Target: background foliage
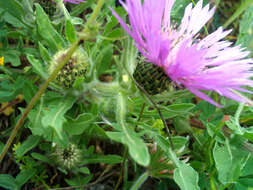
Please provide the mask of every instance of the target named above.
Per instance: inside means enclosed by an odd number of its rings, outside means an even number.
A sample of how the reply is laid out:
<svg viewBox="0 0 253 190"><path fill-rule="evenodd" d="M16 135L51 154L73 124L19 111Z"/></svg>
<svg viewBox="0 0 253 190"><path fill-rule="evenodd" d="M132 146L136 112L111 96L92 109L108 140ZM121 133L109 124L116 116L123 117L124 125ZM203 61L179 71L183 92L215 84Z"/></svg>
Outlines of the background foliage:
<svg viewBox="0 0 253 190"><path fill-rule="evenodd" d="M81 44L80 49L90 67L84 75L74 79L72 88L66 88L54 81L29 113L23 127L19 132L12 148L7 154L1 164L0 187L13 190L26 189L68 189L141 189L221 190L229 189L236 190L246 190L253 189L253 125L253 109L213 94L211 96L225 105L222 109L200 100L184 89L176 89L172 83L165 92L152 97L164 117L172 135L172 147L169 140L169 136L159 114L145 94L136 87L131 77L139 60L138 53L132 41L119 25L117 20L111 15L110 6L122 17L127 16L122 7L115 7L115 0L107 0L96 21L88 27L92 39ZM54 60L54 55L67 49L83 34L82 30L96 5L96 1L89 0L79 5L67 4L59 9L56 4L38 0L11 0L7 2L0 0L0 56L4 57L5 65L0 67L0 100L1 104L0 141L0 150L2 150L15 124L32 98L49 75L49 68ZM248 48L253 54L253 5L249 5L228 27L235 30L227 39ZM212 32L234 14L243 2L237 1L220 0L215 2L217 7L216 15L207 25L208 32ZM172 13L173 22L178 25L190 0L176 0Z"/></svg>

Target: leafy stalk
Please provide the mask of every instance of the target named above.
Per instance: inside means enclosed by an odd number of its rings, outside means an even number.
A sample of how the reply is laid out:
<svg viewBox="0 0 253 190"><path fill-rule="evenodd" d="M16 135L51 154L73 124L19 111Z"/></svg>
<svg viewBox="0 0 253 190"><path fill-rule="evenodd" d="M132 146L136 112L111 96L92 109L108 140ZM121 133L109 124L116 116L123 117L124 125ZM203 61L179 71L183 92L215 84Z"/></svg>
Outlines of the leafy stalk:
<svg viewBox="0 0 253 190"><path fill-rule="evenodd" d="M45 91L50 83L50 82L54 80L58 73L69 60L70 59L72 55L78 47L80 43L80 42L85 39L83 37L79 37L77 40L71 47L66 54L64 58L60 61L55 69L45 82L43 84L40 88L39 90L34 96L31 101L26 108L20 119L18 121L11 133L9 138L2 151L0 157L0 161L1 163L3 159L8 150L12 143L18 131L22 126L26 118L30 111L40 98L41 96ZM94 22L98 15L104 3L104 0L99 0L97 5L91 16L87 22L85 27L83 31L84 34L88 34L89 37L91 37L89 33L89 26Z"/></svg>

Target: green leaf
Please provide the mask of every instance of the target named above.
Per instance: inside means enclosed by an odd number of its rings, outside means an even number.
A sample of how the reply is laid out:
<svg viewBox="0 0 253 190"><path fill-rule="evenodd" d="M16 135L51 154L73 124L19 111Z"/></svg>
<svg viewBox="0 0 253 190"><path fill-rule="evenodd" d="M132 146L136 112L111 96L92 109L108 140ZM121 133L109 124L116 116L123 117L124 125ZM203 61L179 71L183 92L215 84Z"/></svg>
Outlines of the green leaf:
<svg viewBox="0 0 253 190"><path fill-rule="evenodd" d="M5 80L0 83L0 102L6 102L12 100L19 94L22 92L26 79L24 77L20 76L14 76L16 77L14 82L13 83L9 82L11 81Z"/></svg>
<svg viewBox="0 0 253 190"><path fill-rule="evenodd" d="M89 169L86 167L83 167L79 168L79 171L83 173L84 174L88 174L89 176L90 172Z"/></svg>
<svg viewBox="0 0 253 190"><path fill-rule="evenodd" d="M51 131L53 130L47 130L42 124L41 120L44 114L43 113L45 109L46 105L44 105L44 98L43 96L40 100L40 102L32 109L28 115L28 117L30 121L30 125L28 125L33 134L33 135L37 135L45 137L48 140L50 140L51 134L52 136Z"/></svg>
<svg viewBox="0 0 253 190"><path fill-rule="evenodd" d="M0 7L7 11L9 11L7 12L14 16L20 20L22 20L23 16L25 15L24 10L21 3L19 1L15 0L8 0L8 3L5 3L7 2L1 0L0 3Z"/></svg>
<svg viewBox="0 0 253 190"><path fill-rule="evenodd" d="M20 157L24 156L27 152L35 147L36 147L40 140L40 137L32 135L30 135L18 148L16 151L17 156Z"/></svg>
<svg viewBox="0 0 253 190"><path fill-rule="evenodd" d="M61 49L65 46L65 43L63 39L59 33L55 30L50 21L50 20L47 15L43 10L40 5L36 3L35 5L36 9L36 21L38 29L39 34L41 35L46 42L49 47L50 47L51 51L56 52Z"/></svg>
<svg viewBox="0 0 253 190"><path fill-rule="evenodd" d="M65 28L65 32L66 38L72 45L77 39L77 38L76 34L75 29L70 20L66 20Z"/></svg>
<svg viewBox="0 0 253 190"><path fill-rule="evenodd" d="M202 111L201 115L201 119L206 120L213 114L215 113L216 109L216 107L208 102L204 101L201 101L197 106L197 108L201 110Z"/></svg>
<svg viewBox="0 0 253 190"><path fill-rule="evenodd" d="M45 69L45 68L41 62L32 55L27 55L27 58L28 60L31 64L32 65L35 72L36 73L42 77L43 79L47 79L48 75Z"/></svg>
<svg viewBox="0 0 253 190"><path fill-rule="evenodd" d="M218 173L218 178L222 184L233 183L238 179L241 173L241 166L246 164L244 163L246 157L247 159L248 154L242 150L230 145L227 139L226 142L224 146L221 146L216 143L213 150L213 155Z"/></svg>
<svg viewBox="0 0 253 190"><path fill-rule="evenodd" d="M34 159L39 160L46 163L50 163L50 160L48 159L49 158L41 154L34 152L35 153L31 153L31 155Z"/></svg>
<svg viewBox="0 0 253 190"><path fill-rule="evenodd" d="M64 115L73 105L76 99L77 98L69 95L67 97L59 98L52 102L51 103L49 106L48 111L45 111L45 114L42 119L42 123L44 127L52 127L56 132L60 138L61 140L63 137L62 135L63 131L63 124L66 120L64 116Z"/></svg>
<svg viewBox="0 0 253 190"><path fill-rule="evenodd" d="M165 118L165 119L172 118L178 116L182 116L182 114L185 115L190 113L190 109L191 110L196 106L193 104L187 103L184 103L180 104L175 104L167 106L161 106L161 108L160 108L162 113ZM157 112L157 110L150 110L146 109L143 114L143 117L147 118L154 117L157 119L160 119L160 115ZM139 106L138 111L136 110L139 114L140 110L140 107Z"/></svg>
<svg viewBox="0 0 253 190"><path fill-rule="evenodd" d="M118 142L120 142L126 145L129 149L129 153L134 160L139 164L145 166L146 166L149 164L150 160L150 156L146 145L140 137L139 137L130 130L126 129L124 129L125 133L117 132L106 132L109 138Z"/></svg>
<svg viewBox="0 0 253 190"><path fill-rule="evenodd" d="M23 185L33 176L36 174L36 169L22 169L20 173L17 175L15 180L19 188L23 187L21 186Z"/></svg>
<svg viewBox="0 0 253 190"><path fill-rule="evenodd" d="M91 180L93 176L91 175L84 177L80 176L73 178L69 179L65 179L65 181L66 181L68 185L73 186L81 186L86 184Z"/></svg>
<svg viewBox="0 0 253 190"><path fill-rule="evenodd" d="M148 166L150 162L150 157L147 146L144 142L133 129L126 123L125 119L127 108L127 103L126 105L127 98L126 94L122 93L119 93L117 100L117 112L116 110L117 116L117 124L115 128L115 129L121 131L119 132L107 132L108 137L112 139L113 140L120 142L124 144L128 147L129 151L129 153L134 160L139 164L144 166Z"/></svg>
<svg viewBox="0 0 253 190"><path fill-rule="evenodd" d="M14 178L10 175L4 174L0 174L0 187L2 187L6 189L13 190L19 190L18 185L16 183Z"/></svg>
<svg viewBox="0 0 253 190"><path fill-rule="evenodd" d="M180 22L184 14L184 13L186 6L190 4L191 3L193 2L190 0L176 0L174 4L173 5L172 11L171 12L171 16L172 20L178 23Z"/></svg>
<svg viewBox="0 0 253 190"><path fill-rule="evenodd" d="M67 119L67 121L68 122L64 123L64 130L70 134L71 135L79 135L83 133L88 127L90 127L91 122L94 120L94 116L92 114L88 113L82 113L84 114L80 114L76 119Z"/></svg>
<svg viewBox="0 0 253 190"><path fill-rule="evenodd" d="M236 43L238 44L242 44L243 47L247 47L251 52L251 55L253 55L253 4L246 9L246 10L241 21L240 22L240 29L238 39Z"/></svg>
<svg viewBox="0 0 253 190"><path fill-rule="evenodd" d="M97 72L97 76L99 76L106 71L109 67L110 62L111 62L113 51L113 46L114 45L110 44L106 46L100 51L100 52L98 56L95 61L96 65Z"/></svg>
<svg viewBox="0 0 253 190"><path fill-rule="evenodd" d="M94 164L98 163L113 164L117 164L122 162L122 157L121 157L117 155L95 155L89 158L85 158L83 162L82 161L83 166L85 164Z"/></svg>
<svg viewBox="0 0 253 190"><path fill-rule="evenodd" d="M43 43L42 45L39 41L39 48L40 54L44 61L48 63L46 64L50 64L51 59L48 51L43 45Z"/></svg>
<svg viewBox="0 0 253 190"><path fill-rule="evenodd" d="M170 144L167 139L166 139L162 136L157 135L156 139L158 143L158 144L161 148L173 162L176 166L177 167L174 171L174 179L175 181L179 186L182 190L199 190L198 181L199 180L198 173L190 166L186 164L179 160L179 159L174 151L172 151ZM179 146L177 145L179 147L186 143L185 140L181 139L181 140L178 139L179 143L180 141Z"/></svg>
<svg viewBox="0 0 253 190"><path fill-rule="evenodd" d="M181 190L200 190L199 186L198 185L198 178L199 180L198 174L192 167L182 162L181 162L179 166L174 171L174 179L175 181L179 186Z"/></svg>
<svg viewBox="0 0 253 190"><path fill-rule="evenodd" d="M25 83L26 88L23 88L23 92L25 101L28 103L32 100L33 96L37 93L38 89L37 86L36 86L32 83L34 82L30 80L26 80Z"/></svg>
<svg viewBox="0 0 253 190"><path fill-rule="evenodd" d="M10 49L10 50L4 52L3 55L6 63L9 62L10 62L12 66L17 67L15 66L19 66L21 65L20 58L21 53L19 51L15 50L11 49L13 50Z"/></svg>

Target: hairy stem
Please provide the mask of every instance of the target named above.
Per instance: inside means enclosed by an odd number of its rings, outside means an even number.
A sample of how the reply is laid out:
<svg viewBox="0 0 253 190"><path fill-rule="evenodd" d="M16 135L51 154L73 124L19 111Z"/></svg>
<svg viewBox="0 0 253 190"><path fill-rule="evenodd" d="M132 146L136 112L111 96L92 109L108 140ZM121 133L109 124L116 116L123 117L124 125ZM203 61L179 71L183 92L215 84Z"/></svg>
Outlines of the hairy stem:
<svg viewBox="0 0 253 190"><path fill-rule="evenodd" d="M34 96L31 101L26 108L23 114L19 120L18 121L11 133L9 138L1 153L0 158L0 164L12 143L18 131L21 127L30 111L36 103L40 98L47 88L50 82L54 80L58 73L71 57L72 55L78 47L80 42L85 39L81 38L80 36L77 40L71 47L66 54L64 58L60 61L55 69L49 77L43 84L39 90ZM86 24L86 25L83 31L85 33L89 33L89 25L90 25L94 22L102 7L104 3L104 0L99 0L97 5Z"/></svg>

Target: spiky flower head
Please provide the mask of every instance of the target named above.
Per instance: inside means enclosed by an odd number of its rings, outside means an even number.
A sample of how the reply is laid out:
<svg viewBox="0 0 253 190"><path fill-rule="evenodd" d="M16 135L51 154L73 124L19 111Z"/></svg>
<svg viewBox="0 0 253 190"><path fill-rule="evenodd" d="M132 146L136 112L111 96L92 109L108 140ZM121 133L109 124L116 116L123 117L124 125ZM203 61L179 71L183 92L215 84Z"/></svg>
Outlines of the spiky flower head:
<svg viewBox="0 0 253 190"><path fill-rule="evenodd" d="M168 77L163 71L163 69L149 62L147 62L143 60L139 60L139 61L135 70L133 74L134 79L151 95L155 95L161 93L169 88L170 84L170 81Z"/></svg>
<svg viewBox="0 0 253 190"><path fill-rule="evenodd" d="M74 144L69 144L68 147L64 148L57 148L54 154L56 157L57 164L64 167L65 168L69 169L73 167L77 167L81 160L81 150Z"/></svg>
<svg viewBox="0 0 253 190"><path fill-rule="evenodd" d="M126 0L126 3L120 2L128 13L130 24L130 29L125 22L120 18L116 12L112 10L114 15L123 27L135 41L136 46L141 53L146 57L147 61L162 68L169 78L173 80L177 85L181 85L185 87L194 94L207 101L217 106L221 106L203 92L203 90L214 91L221 95L235 100L240 102L252 104L250 100L243 96L240 92L244 92L253 93L242 87L248 86L252 87L253 83L250 79L253 75L251 71L253 60L246 57L251 53L238 46L232 47L230 42L223 40L232 30L225 31L220 27L214 32L208 35L203 39L198 39L198 33L201 29L214 14L215 8L209 9L210 5L202 6L203 0L199 1L193 9L192 3L187 6L182 20L180 26L176 29L171 26L170 19L171 10L175 0L144 0L143 4L138 0Z"/></svg>
<svg viewBox="0 0 253 190"><path fill-rule="evenodd" d="M67 88L69 88L73 87L73 85L76 79L81 78L85 79L90 66L88 62L87 55L86 56L84 52L79 49L71 56L69 60L59 72L54 82L60 86ZM48 71L50 75L54 70L59 62L59 61L63 59L65 55L68 50L62 50L55 54L48 68Z"/></svg>

